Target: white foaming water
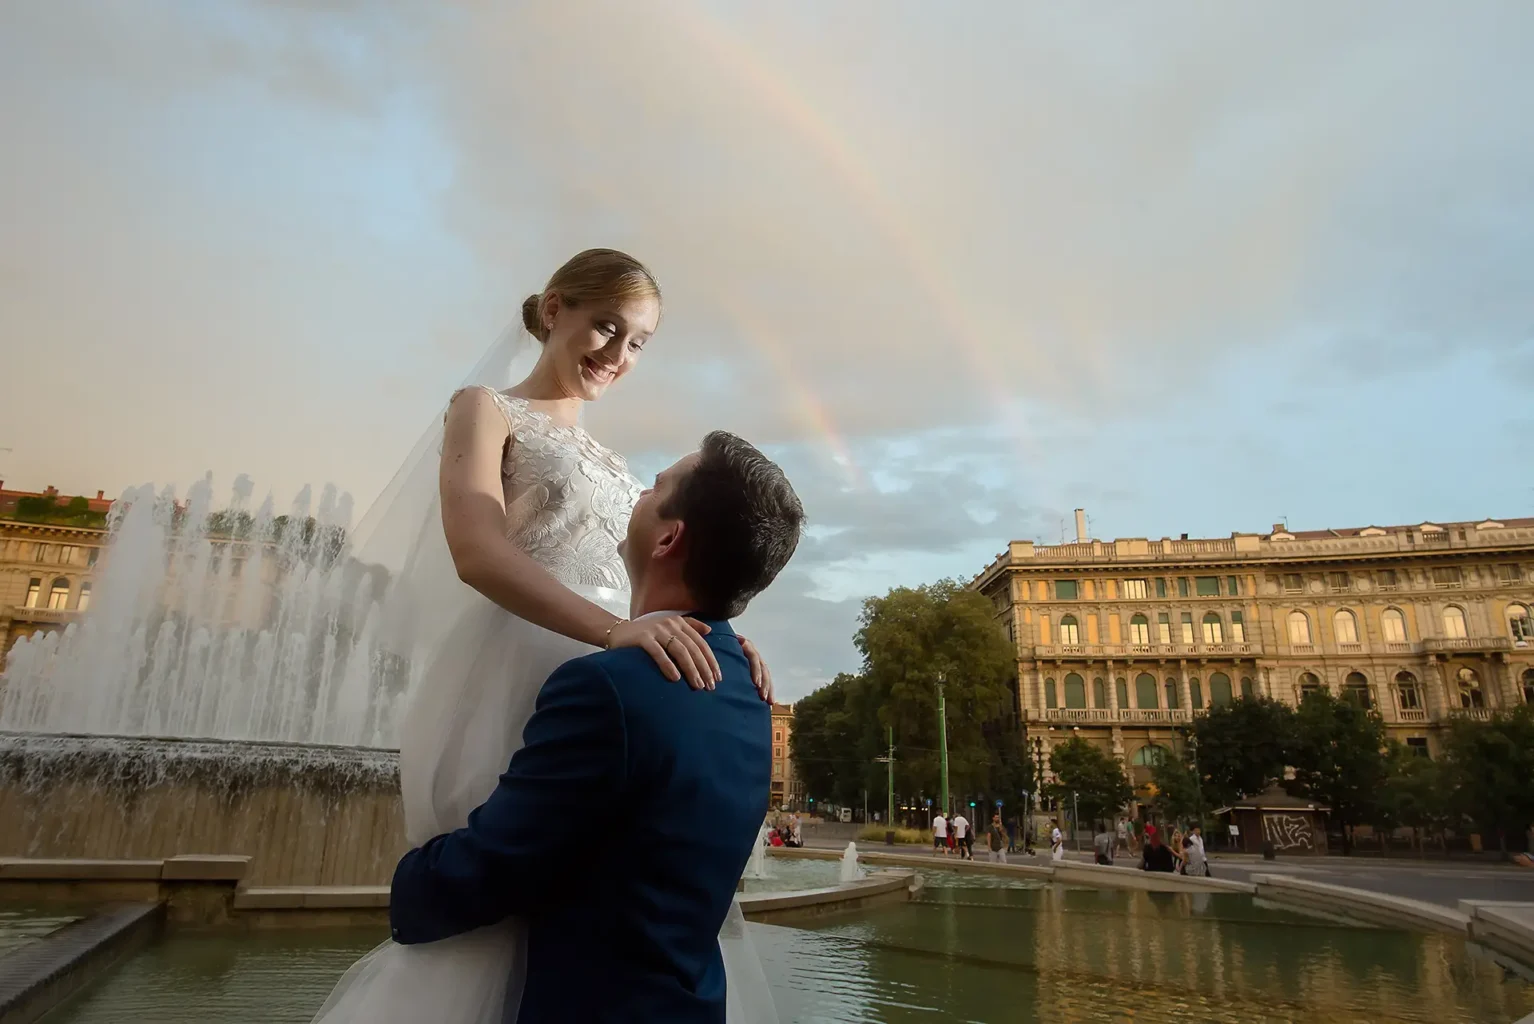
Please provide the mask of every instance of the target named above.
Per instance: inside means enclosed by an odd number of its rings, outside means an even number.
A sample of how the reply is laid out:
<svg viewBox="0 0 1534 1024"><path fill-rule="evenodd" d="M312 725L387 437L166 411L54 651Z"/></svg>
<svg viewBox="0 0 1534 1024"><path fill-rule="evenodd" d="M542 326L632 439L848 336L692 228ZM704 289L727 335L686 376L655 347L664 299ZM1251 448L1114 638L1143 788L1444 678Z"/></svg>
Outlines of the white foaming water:
<svg viewBox="0 0 1534 1024"><path fill-rule="evenodd" d="M111 507L110 538L88 613L61 632L17 641L0 682L0 731L206 738L395 747L395 719L405 691L409 666L383 653L375 641L383 581L349 556L345 541L352 501L328 485L313 510L311 489L303 488L286 517L275 516L270 496L252 515L245 511L252 488L249 477L236 478L230 511L211 517L211 473L178 504L170 488L157 495L152 486L130 489Z"/></svg>
<svg viewBox="0 0 1534 1024"><path fill-rule="evenodd" d="M743 877L755 880L763 879L768 877L766 857L766 848L768 844L768 830L765 823L760 829Z"/></svg>
<svg viewBox="0 0 1534 1024"><path fill-rule="evenodd" d="M856 881L864 876L859 866L856 847L854 842L849 842L841 858L840 875L840 881L845 884Z"/></svg>

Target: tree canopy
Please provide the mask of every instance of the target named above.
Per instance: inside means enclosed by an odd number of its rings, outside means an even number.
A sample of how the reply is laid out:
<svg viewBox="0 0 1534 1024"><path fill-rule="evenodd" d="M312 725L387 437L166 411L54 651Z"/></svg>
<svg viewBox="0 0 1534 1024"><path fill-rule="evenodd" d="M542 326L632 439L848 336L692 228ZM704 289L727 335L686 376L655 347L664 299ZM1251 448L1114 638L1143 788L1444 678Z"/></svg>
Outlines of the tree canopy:
<svg viewBox="0 0 1534 1024"><path fill-rule="evenodd" d="M1063 807L1072 807L1078 812L1080 820L1090 822L1112 818L1133 796L1133 789L1121 764L1111 753L1079 737L1073 737L1054 748L1050 757L1050 766L1055 778L1048 788L1049 795L1060 801Z"/></svg>

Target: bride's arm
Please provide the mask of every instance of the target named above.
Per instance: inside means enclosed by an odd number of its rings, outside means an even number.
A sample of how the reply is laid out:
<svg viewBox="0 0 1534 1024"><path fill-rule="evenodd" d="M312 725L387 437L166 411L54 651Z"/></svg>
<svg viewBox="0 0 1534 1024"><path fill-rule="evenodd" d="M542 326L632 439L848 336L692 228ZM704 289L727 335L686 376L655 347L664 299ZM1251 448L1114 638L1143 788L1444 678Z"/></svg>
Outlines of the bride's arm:
<svg viewBox="0 0 1534 1024"><path fill-rule="evenodd" d="M480 388L464 390L451 405L446 421L439 480L445 537L460 579L500 606L523 619L576 640L599 647L638 646L649 652L668 679L686 678L694 688L711 687L720 678L718 663L702 637L708 626L677 615L635 622L622 619L565 587L542 566L507 538L507 520L501 476L504 447L510 439L509 424L495 398Z"/></svg>

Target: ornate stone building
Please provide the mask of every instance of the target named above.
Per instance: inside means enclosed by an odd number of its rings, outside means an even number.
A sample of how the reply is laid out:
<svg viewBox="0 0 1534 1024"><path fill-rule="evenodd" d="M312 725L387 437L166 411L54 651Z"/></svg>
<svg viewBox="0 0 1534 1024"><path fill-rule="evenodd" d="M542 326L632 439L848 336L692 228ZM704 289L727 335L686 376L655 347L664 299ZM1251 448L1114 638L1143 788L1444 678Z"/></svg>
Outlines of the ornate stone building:
<svg viewBox="0 0 1534 1024"><path fill-rule="evenodd" d="M992 599L999 620L1017 647L1019 700L1029 747L1043 753L1068 736L1079 735L1110 750L1127 765L1138 787L1149 781L1150 767L1202 711L1244 694L1264 694L1295 705L1309 688L1324 688L1376 708L1392 737L1431 757L1444 723L1455 716L1488 717L1493 710L1534 700L1534 519L1291 532L1278 525L1268 534L1236 534L1224 539L1088 540L1078 513L1078 543L1049 546L1016 540L971 585Z"/></svg>
<svg viewBox="0 0 1534 1024"><path fill-rule="evenodd" d="M52 499L65 509L70 501L51 487L42 492L7 491L0 480L0 671L4 667L5 655L18 638L61 629L89 607L95 566L107 536L104 529L46 521L36 522L16 518L19 506L27 499ZM74 499L92 518L101 516L111 504L99 490L95 498Z"/></svg>
<svg viewBox="0 0 1534 1024"><path fill-rule="evenodd" d="M790 740L794 718L793 705L774 703L772 707L772 771L769 807L774 810L791 810L798 809L801 797L800 791L801 787L795 773L790 746Z"/></svg>

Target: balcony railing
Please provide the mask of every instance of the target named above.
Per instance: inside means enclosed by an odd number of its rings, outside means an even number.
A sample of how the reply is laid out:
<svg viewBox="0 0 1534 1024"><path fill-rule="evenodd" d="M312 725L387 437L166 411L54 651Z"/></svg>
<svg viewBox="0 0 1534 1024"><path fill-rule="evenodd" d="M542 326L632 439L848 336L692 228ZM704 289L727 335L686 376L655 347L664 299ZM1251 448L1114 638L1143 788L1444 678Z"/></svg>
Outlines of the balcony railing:
<svg viewBox="0 0 1534 1024"><path fill-rule="evenodd" d="M1362 654L1365 653L1365 645L1360 642L1340 642L1336 645L1339 654L1350 655Z"/></svg>
<svg viewBox="0 0 1534 1024"><path fill-rule="evenodd" d="M1474 721L1490 721L1493 714L1493 709L1487 708L1452 708L1448 710L1449 717L1468 719Z"/></svg>
<svg viewBox="0 0 1534 1024"><path fill-rule="evenodd" d="M1122 709L1118 710L1090 708L1086 709L1050 708L1046 709L1031 709L1029 717L1038 721L1074 725L1087 724L1100 725L1123 724L1156 724L1167 725L1188 723L1193 716L1189 711L1177 709Z"/></svg>
<svg viewBox="0 0 1534 1024"><path fill-rule="evenodd" d="M1403 708L1396 711L1396 716L1400 722L1426 722L1428 719L1428 714L1425 708Z"/></svg>
<svg viewBox="0 0 1534 1024"><path fill-rule="evenodd" d="M1463 638L1435 638L1425 639L1422 643L1423 652L1490 651L1505 651L1513 649L1511 641L1505 637L1467 637Z"/></svg>
<svg viewBox="0 0 1534 1024"><path fill-rule="evenodd" d="M1213 644L1071 644L1037 645L1033 647L1034 657L1042 659L1077 658L1131 660L1139 658L1232 657L1250 657L1262 654L1258 644L1229 642Z"/></svg>
<svg viewBox="0 0 1534 1024"><path fill-rule="evenodd" d="M7 610L13 621L53 624L66 624L75 620L81 614L76 610L53 609L19 606L13 606Z"/></svg>
<svg viewBox="0 0 1534 1024"><path fill-rule="evenodd" d="M1396 654L1407 654L1416 653L1418 645L1412 642L1402 641L1388 641L1383 644L1385 653Z"/></svg>

